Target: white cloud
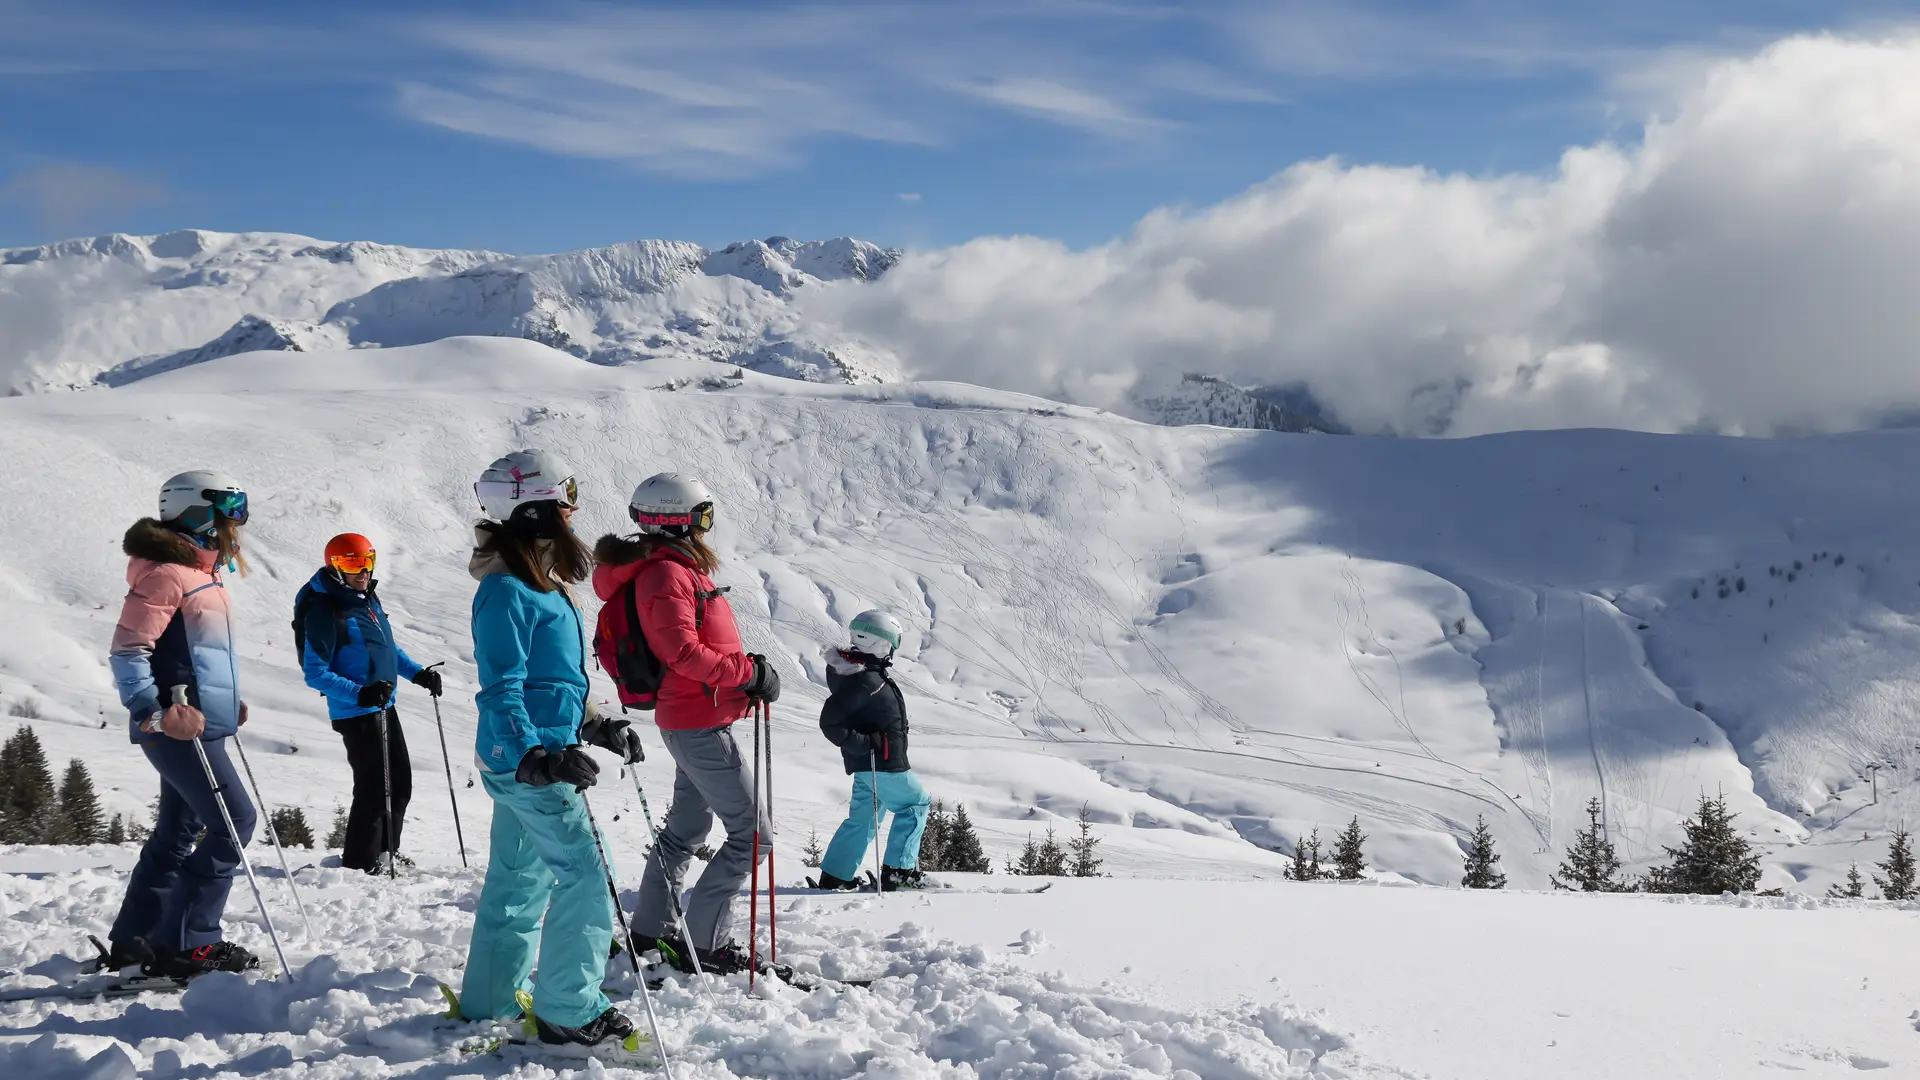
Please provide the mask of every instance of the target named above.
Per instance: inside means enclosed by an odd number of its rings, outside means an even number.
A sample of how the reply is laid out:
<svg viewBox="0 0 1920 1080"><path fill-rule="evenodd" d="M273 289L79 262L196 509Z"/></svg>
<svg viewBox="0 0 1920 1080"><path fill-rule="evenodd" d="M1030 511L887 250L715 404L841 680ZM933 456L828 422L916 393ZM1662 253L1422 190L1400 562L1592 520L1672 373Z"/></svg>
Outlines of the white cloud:
<svg viewBox="0 0 1920 1080"><path fill-rule="evenodd" d="M922 197L920 193L916 192L902 192L897 195L898 199L903 202L912 203L917 203L921 201Z"/></svg>
<svg viewBox="0 0 1920 1080"><path fill-rule="evenodd" d="M1124 134L1162 125L1162 122L1141 114L1110 97L1050 78L1029 76L984 81L966 88L984 100L1046 118L1065 125L1105 134Z"/></svg>
<svg viewBox="0 0 1920 1080"><path fill-rule="evenodd" d="M1085 251L1027 237L993 238L910 256L875 287L821 290L813 313L898 352L918 375L964 379L1110 406L1140 374L1169 368L1227 374L1252 383L1304 383L1356 428L1463 434L1520 427L1607 425L1671 431L1705 428L1748 433L1871 426L1890 410L1920 405L1920 35L1874 38L1794 37L1690 77L1633 145L1573 148L1548 175L1465 176L1322 161L1299 164L1235 198L1196 213L1156 210L1123 238Z"/></svg>

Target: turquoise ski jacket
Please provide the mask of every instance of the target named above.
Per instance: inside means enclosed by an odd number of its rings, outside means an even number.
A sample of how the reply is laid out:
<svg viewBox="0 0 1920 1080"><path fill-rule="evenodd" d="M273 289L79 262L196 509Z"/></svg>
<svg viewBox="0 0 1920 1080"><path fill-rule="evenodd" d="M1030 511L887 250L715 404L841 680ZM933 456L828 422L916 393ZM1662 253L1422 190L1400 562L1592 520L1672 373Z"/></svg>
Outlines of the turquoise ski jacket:
<svg viewBox="0 0 1920 1080"><path fill-rule="evenodd" d="M480 687L475 699L479 714L476 753L480 767L491 773L512 775L528 751L539 745L554 754L577 742L587 700L586 645L583 617L564 589L543 593L518 580L499 559L476 552L468 567L479 583L473 602L471 628ZM487 534L477 530L476 544L483 543Z"/></svg>

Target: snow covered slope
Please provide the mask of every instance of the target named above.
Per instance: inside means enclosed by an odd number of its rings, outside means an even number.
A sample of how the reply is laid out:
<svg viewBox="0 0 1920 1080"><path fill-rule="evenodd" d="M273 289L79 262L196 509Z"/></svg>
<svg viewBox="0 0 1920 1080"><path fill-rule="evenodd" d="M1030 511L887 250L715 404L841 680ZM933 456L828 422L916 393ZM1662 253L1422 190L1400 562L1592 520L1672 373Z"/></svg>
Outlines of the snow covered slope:
<svg viewBox="0 0 1920 1080"><path fill-rule="evenodd" d="M825 281L875 279L895 263L899 253L847 238L809 243L778 236L710 251L686 242L640 241L560 255L515 258L484 251L428 251L364 243L333 244L298 236L187 231L152 237L113 235L0 253L0 384L13 391L123 384L154 374L252 350L417 344L465 334L528 338L603 364L666 356L718 360L793 378L853 382L898 380L896 359L851 340L802 325L787 302L796 290Z"/></svg>
<svg viewBox="0 0 1920 1080"><path fill-rule="evenodd" d="M126 745L103 651L124 588L119 536L168 473L214 462L234 471L254 492L253 575L234 588L262 778L323 823L346 793L346 767L316 697L299 684L286 625L292 594L333 532L366 531L380 547L388 610L414 656L453 658L447 723L459 775L471 740L468 548L472 477L506 447L546 445L576 464L588 491L583 532L621 527L626 492L652 471L694 471L722 494L718 538L749 646L776 658L790 688L776 712L784 827L792 841L833 824L846 782L812 720L822 693L820 653L863 606L887 605L910 625L898 674L913 700L917 763L937 797L968 802L996 855L1087 809L1117 873L1274 876L1296 836L1360 818L1377 869L1431 883L1457 880L1462 837L1484 816L1518 886L1541 887L1596 795L1625 856L1646 866L1702 792L1724 791L1768 854L1768 884L1822 888L1852 861L1879 858L1884 830L1909 812L1920 557L1906 540L1920 520L1920 432L1769 442L1574 431L1437 442L1160 427L972 386L809 384L690 360L599 366L528 340L465 338L406 348L252 354L209 361L103 393L0 399L0 449L25 484L0 526L0 709L32 712L55 760L84 755L132 811L150 799L151 776ZM421 851L451 858L452 838L433 753L417 754ZM467 791L470 839L486 802ZM1863 768L1883 764L1875 806Z"/></svg>

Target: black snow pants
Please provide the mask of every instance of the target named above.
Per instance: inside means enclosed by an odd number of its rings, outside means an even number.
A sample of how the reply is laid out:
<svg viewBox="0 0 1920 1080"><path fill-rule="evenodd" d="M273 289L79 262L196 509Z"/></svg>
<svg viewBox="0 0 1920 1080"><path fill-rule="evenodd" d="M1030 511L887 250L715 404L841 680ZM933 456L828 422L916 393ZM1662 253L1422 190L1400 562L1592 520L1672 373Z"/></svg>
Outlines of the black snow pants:
<svg viewBox="0 0 1920 1080"><path fill-rule="evenodd" d="M352 795L341 865L365 871L377 867L380 855L390 848L385 809L387 775L381 765L380 711L359 716L333 721L333 727L343 738L353 778ZM411 791L412 773L406 740L395 710L384 710L387 721L388 762L392 788L391 850L399 852L402 826Z"/></svg>

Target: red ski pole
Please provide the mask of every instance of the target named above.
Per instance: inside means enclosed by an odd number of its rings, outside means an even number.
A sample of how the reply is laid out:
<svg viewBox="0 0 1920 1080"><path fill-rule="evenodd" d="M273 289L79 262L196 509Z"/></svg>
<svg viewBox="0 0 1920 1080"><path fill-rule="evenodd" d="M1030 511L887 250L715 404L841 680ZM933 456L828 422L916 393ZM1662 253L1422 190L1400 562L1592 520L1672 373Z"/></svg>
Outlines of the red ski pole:
<svg viewBox="0 0 1920 1080"><path fill-rule="evenodd" d="M771 964L777 964L777 875L775 869L775 844L770 836L768 846L768 876L769 958ZM766 811L770 830L773 810L773 798L771 789L772 761L771 738L771 703L761 702L762 719L765 725L765 785Z"/></svg>
<svg viewBox="0 0 1920 1080"><path fill-rule="evenodd" d="M759 870L761 803L760 763L761 751L760 731L756 710L753 716L753 761L754 765L753 790L754 826L750 893L749 966L749 989L753 989L757 968L758 894Z"/></svg>

